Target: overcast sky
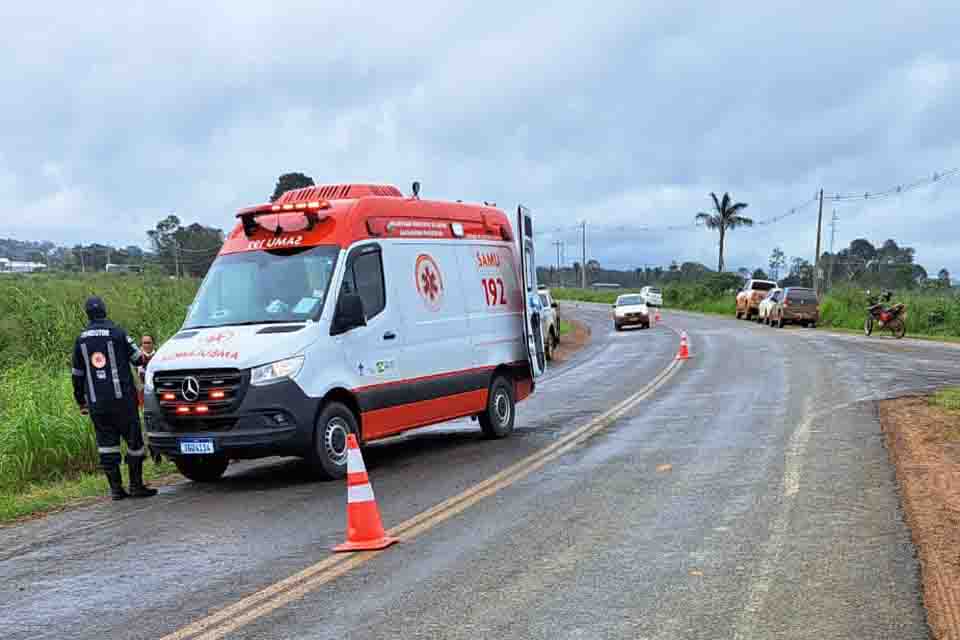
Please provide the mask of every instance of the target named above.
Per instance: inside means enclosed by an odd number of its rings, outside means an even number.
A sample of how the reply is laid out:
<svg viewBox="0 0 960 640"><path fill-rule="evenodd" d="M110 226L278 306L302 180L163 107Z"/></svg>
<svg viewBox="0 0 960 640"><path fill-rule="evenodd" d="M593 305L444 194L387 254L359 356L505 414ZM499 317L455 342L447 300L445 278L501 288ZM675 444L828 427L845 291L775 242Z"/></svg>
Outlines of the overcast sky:
<svg viewBox="0 0 960 640"><path fill-rule="evenodd" d="M729 190L757 220L780 214L811 197L821 185L829 193L879 190L960 165L960 13L955 0L904 2L547 2L486 1L460 10L445 3L232 2L196 3L82 3L6 2L0 10L0 84L0 201L5 211L0 236L60 242L145 243L144 231L171 211L190 222L229 227L236 208L267 199L280 172L303 171L322 183L369 181L397 184L404 192L419 178L425 197L494 201L508 210L521 201L534 211L541 233L540 263L555 261L554 239L566 240L569 260L579 253L577 220L588 220L588 257L619 268L692 260L716 267L716 235L704 230L649 233L637 227L685 224L709 204L708 192ZM917 248L917 260L934 272L943 266L960 275L960 178L887 200L839 205L838 247L861 235L877 243L891 237ZM772 248L780 244L789 256L814 257L815 206L782 223L733 233L728 242L728 268L764 266ZM826 204L823 246L828 249L832 204Z"/></svg>

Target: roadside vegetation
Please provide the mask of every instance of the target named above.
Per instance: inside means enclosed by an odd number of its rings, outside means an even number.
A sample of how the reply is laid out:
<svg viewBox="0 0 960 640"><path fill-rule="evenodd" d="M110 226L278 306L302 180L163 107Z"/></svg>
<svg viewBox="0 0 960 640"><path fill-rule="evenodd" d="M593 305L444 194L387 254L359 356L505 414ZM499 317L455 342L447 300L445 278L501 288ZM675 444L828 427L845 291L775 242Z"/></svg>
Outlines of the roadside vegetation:
<svg viewBox="0 0 960 640"><path fill-rule="evenodd" d="M960 298L954 289L894 290L894 300L907 305L907 337L960 338ZM734 316L736 286L724 287L724 283L706 281L699 283L683 283L667 285L663 288L664 307L698 312ZM862 331L867 306L866 292L858 288L843 287L834 289L824 297L821 303L821 327ZM640 289L588 290L569 288L553 288L552 294L559 300L576 300L612 304L617 296L627 293L637 293Z"/></svg>
<svg viewBox="0 0 960 640"><path fill-rule="evenodd" d="M0 521L55 507L77 496L103 494L106 486L95 472L97 464L96 447L89 419L76 411L70 378L70 360L74 339L86 322L82 305L88 295L97 294L106 300L111 318L126 328L135 339L148 332L161 342L170 337L180 325L197 286L197 281L100 273L96 275L42 274L0 277ZM149 463L147 473L170 472L172 465L156 469Z"/></svg>

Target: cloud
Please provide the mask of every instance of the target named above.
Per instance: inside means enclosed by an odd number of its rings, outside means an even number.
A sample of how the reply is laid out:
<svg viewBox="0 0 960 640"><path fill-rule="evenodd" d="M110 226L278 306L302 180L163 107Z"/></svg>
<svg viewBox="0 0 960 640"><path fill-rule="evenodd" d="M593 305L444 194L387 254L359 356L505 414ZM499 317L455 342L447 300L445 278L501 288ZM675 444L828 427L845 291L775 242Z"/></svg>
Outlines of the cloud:
<svg viewBox="0 0 960 640"><path fill-rule="evenodd" d="M639 227L690 224L696 212L709 206L708 192L729 190L757 220L780 214L825 188L829 194L881 189L960 163L960 39L960 15L952 2L933 1L893 7L862 1L830 4L659 2L482 3L459 7L433 1L377 5L303 2L276 4L232 2L146 4L11 6L0 9L7 34L0 50L0 140L0 195L8 212L5 234L64 242L144 242L143 231L173 210L187 220L227 227L236 208L265 199L281 172L301 169L322 183L361 180L407 185L419 178L428 197L493 200L509 210L519 201L533 208L541 229L540 256L555 257L550 241L567 240L569 256L579 255L577 221L588 220L588 256L621 267L691 260L715 265L717 237L703 229L650 232ZM889 236L917 248L919 262L960 273L955 223L960 180L893 200L839 205L838 245L862 235L880 243ZM772 247L813 259L816 212L809 208L775 225L737 231L730 238L726 260L731 267L764 265Z"/></svg>

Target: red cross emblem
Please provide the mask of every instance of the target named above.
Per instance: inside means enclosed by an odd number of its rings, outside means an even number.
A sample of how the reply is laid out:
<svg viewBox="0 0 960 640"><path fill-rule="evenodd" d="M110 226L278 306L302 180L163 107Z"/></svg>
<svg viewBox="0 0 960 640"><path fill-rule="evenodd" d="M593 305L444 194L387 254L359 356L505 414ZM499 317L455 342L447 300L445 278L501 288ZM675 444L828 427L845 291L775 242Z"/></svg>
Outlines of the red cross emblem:
<svg viewBox="0 0 960 640"><path fill-rule="evenodd" d="M426 254L422 254L417 257L415 272L415 279L417 290L428 309L432 311L437 311L441 308L444 291L442 274L438 265L432 257Z"/></svg>

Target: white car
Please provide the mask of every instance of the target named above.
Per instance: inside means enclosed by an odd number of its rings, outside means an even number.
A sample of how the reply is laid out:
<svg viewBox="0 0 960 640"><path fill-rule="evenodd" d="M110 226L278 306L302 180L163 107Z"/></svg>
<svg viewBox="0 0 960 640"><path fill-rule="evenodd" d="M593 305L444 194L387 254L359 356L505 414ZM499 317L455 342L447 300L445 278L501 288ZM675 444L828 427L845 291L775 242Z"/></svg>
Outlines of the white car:
<svg viewBox="0 0 960 640"><path fill-rule="evenodd" d="M662 292L660 288L654 287L646 286L641 289L640 295L648 306L661 307L663 303Z"/></svg>
<svg viewBox="0 0 960 640"><path fill-rule="evenodd" d="M782 295L783 290L779 288L775 288L770 290L766 297L760 302L758 310L757 321L764 324L769 324L770 318L770 313L772 309L779 300Z"/></svg>
<svg viewBox="0 0 960 640"><path fill-rule="evenodd" d="M650 329L650 319L649 310L647 305L640 294L626 294L618 297L613 307L613 315L615 330L618 331L627 326L639 326L646 329Z"/></svg>

